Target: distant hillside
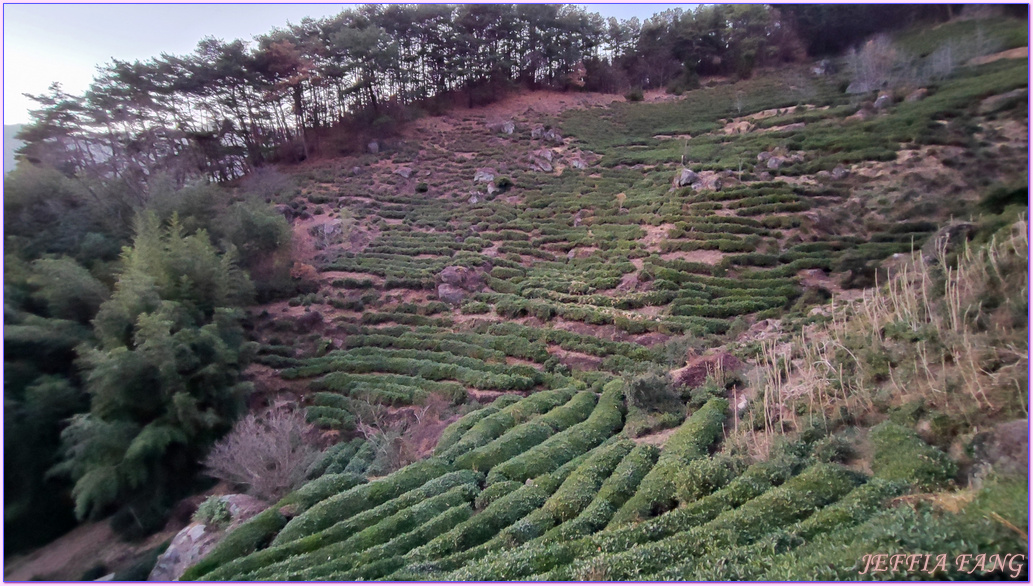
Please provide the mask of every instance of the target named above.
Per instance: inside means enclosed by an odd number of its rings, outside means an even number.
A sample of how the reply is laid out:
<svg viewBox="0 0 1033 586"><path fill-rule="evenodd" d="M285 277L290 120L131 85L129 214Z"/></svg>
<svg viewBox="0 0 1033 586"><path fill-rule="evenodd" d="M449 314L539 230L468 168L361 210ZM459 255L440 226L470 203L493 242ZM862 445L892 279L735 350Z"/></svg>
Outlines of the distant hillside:
<svg viewBox="0 0 1033 586"><path fill-rule="evenodd" d="M14 168L16 163L14 155L16 150L22 146L24 142L14 138L21 130L24 125L18 124L13 125L4 125L3 151L4 157L3 170L5 174Z"/></svg>

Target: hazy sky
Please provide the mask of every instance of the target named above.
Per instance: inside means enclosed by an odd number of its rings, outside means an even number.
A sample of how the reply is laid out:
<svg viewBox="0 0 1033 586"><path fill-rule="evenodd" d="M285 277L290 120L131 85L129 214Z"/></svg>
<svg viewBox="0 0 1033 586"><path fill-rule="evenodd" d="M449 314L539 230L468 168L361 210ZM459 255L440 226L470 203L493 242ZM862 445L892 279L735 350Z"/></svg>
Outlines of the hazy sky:
<svg viewBox="0 0 1033 586"><path fill-rule="evenodd" d="M202 37L212 36L226 40L249 39L290 22L296 23L306 16L318 18L337 14L351 5L345 4L97 4L3 4L4 124L27 123L33 103L21 94L43 94L52 82L60 82L67 93L80 94L88 87L97 66L116 58L120 60L144 60L165 53L180 55L192 52ZM583 4L588 10L600 13L604 17L629 18L635 15L641 19L668 8L696 6L692 4Z"/></svg>

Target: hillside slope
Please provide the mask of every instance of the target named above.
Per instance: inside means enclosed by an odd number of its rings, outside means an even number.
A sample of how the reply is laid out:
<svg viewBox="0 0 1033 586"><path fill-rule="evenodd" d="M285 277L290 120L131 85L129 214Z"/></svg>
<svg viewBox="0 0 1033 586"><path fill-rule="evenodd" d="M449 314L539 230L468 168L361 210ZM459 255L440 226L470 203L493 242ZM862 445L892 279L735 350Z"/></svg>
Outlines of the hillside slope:
<svg viewBox="0 0 1033 586"><path fill-rule="evenodd" d="M379 141L366 155L305 164L290 172L296 187L280 201L298 240L294 276L312 292L253 310L254 333L263 343L251 376L268 401L296 399L330 438L363 435L372 449L352 449L312 471L313 481L235 531L185 577L206 580L593 580L846 579L864 571L888 578L1024 578L1026 565L1003 564L1004 555L1026 551L1026 479L1013 479L1025 445L1001 422L1026 418L1028 227L1014 195L1028 175L1027 61L1001 58L966 67L939 81L878 96L844 94L846 77L816 77L804 68L766 72L737 83L717 82L679 97L649 93L641 104L592 94L524 94L486 108L415 120L399 137ZM868 568L864 555L948 551L953 564L931 570ZM338 493L339 471L364 473L369 482ZM978 568L953 563L959 554L999 554Z"/></svg>

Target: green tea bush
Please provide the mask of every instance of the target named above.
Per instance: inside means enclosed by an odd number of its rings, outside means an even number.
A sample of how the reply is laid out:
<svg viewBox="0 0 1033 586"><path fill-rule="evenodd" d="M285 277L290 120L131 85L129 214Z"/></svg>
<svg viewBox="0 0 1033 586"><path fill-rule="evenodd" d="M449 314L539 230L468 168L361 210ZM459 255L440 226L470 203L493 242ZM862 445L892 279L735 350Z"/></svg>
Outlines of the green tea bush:
<svg viewBox="0 0 1033 586"><path fill-rule="evenodd" d="M498 499L520 488L524 484L516 481L505 481L492 484L486 487L477 497L474 504L477 510L482 510Z"/></svg>
<svg viewBox="0 0 1033 586"><path fill-rule="evenodd" d="M706 456L709 446L723 434L723 426L728 405L725 399L715 398L693 413L686 421L668 440L657 464L642 481L635 495L625 503L608 524L607 529L614 529L623 525L648 518L671 509L675 503L675 477L682 468L694 459Z"/></svg>
<svg viewBox="0 0 1033 586"><path fill-rule="evenodd" d="M869 434L873 447L872 471L877 477L908 482L921 491L933 491L948 486L957 473L957 465L945 454L936 448L925 443L914 431L888 421L873 428Z"/></svg>
<svg viewBox="0 0 1033 586"><path fill-rule="evenodd" d="M278 545L310 535L348 518L369 507L383 503L450 471L449 467L444 461L437 459L429 459L415 463L374 482L353 488L322 501L290 521L274 540L273 545Z"/></svg>
<svg viewBox="0 0 1033 586"><path fill-rule="evenodd" d="M469 471L459 471L442 475L396 497L362 511L355 515L335 522L329 527L302 538L274 543L270 547L227 564L212 574L214 578L227 579L232 576L249 576L254 572L261 571L271 565L304 556L327 546L341 542L395 514L463 486L472 487L483 477ZM294 562L295 567L305 567L299 562ZM453 494L447 499L453 499L457 496ZM309 555L308 560L316 559Z"/></svg>
<svg viewBox="0 0 1033 586"><path fill-rule="evenodd" d="M439 454L443 459L452 460L461 455L484 445L497 438L514 426L535 416L565 403L575 394L572 387L556 390L538 392L478 421L453 445Z"/></svg>
<svg viewBox="0 0 1033 586"><path fill-rule="evenodd" d="M585 421L557 434L516 457L502 461L490 471L488 479L489 483L505 480L522 481L549 473L598 445L620 430L623 424L623 383L618 380L607 383L597 405Z"/></svg>
<svg viewBox="0 0 1033 586"><path fill-rule="evenodd" d="M416 547L426 543L466 521L474 514L468 503L451 508L428 521L410 532L399 535L387 543L373 547L360 553L343 556L333 562L305 574L308 580L326 579L331 580L371 580L381 578L402 565L401 557ZM285 580L290 578L277 576L270 579Z"/></svg>
<svg viewBox="0 0 1033 586"><path fill-rule="evenodd" d="M612 516L635 492L639 484L656 462L660 451L650 444L637 445L618 465L610 476L604 481L592 502L576 517L551 530L544 536L544 540L561 542L594 533L604 528Z"/></svg>
<svg viewBox="0 0 1033 586"><path fill-rule="evenodd" d="M504 395L494 400L491 405L474 411L464 416L444 429L435 448L435 454L440 454L459 441L462 436L481 420L496 413L503 408L517 402L522 398L517 395Z"/></svg>
<svg viewBox="0 0 1033 586"><path fill-rule="evenodd" d="M237 576L251 580L264 580L278 574L290 576L294 579L310 579L314 575L320 573L323 566L319 563L326 559L339 558L348 554L364 551L372 547L386 543L398 535L411 531L449 509L472 502L479 489L473 484L463 484L413 504L379 520L352 534L346 538L340 539L324 547L299 555L295 555L281 562L268 565L254 572Z"/></svg>
<svg viewBox="0 0 1033 586"><path fill-rule="evenodd" d="M636 546L626 551L578 561L556 575L557 579L563 576L583 577L591 573L601 572L608 580L627 580L657 572L677 560L684 558L686 552L701 555L726 547L751 543L777 528L805 518L815 511L836 501L851 491L858 483L858 478L844 469L825 464L817 464L780 487L769 491L749 501L736 509L722 513L708 523L655 542Z"/></svg>

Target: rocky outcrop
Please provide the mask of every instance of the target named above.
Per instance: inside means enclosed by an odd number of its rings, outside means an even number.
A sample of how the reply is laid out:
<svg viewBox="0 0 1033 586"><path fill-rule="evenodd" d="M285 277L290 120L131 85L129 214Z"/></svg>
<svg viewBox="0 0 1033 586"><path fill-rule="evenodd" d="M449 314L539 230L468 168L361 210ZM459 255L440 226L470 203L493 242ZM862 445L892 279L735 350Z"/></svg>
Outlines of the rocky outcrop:
<svg viewBox="0 0 1033 586"><path fill-rule="evenodd" d="M266 505L261 501L251 496L236 494L219 497L226 504L231 517L230 523L226 526L212 525L196 522L187 526L174 537L167 550L159 557L155 566L148 577L148 581L175 581L190 567L196 564L230 532L242 523L264 509Z"/></svg>
<svg viewBox="0 0 1033 586"><path fill-rule="evenodd" d="M673 187L683 187L691 185L699 180L699 175L690 169L684 168L675 177L673 181Z"/></svg>
<svg viewBox="0 0 1033 586"><path fill-rule="evenodd" d="M512 135L515 130L515 123L511 120L492 123L487 124L488 129L492 132L500 133L508 135Z"/></svg>
<svg viewBox="0 0 1033 586"><path fill-rule="evenodd" d="M482 182L486 183L494 181L497 174L496 170L492 168L478 168L475 172L473 180L476 182Z"/></svg>
<svg viewBox="0 0 1033 586"><path fill-rule="evenodd" d="M413 169L409 167L399 167L393 171L395 174L400 176L405 179L409 179L413 173Z"/></svg>
<svg viewBox="0 0 1033 586"><path fill-rule="evenodd" d="M451 266L443 269L437 276L437 295L439 300L455 305L460 303L472 293L481 291L485 287L484 269L474 269L463 267Z"/></svg>

